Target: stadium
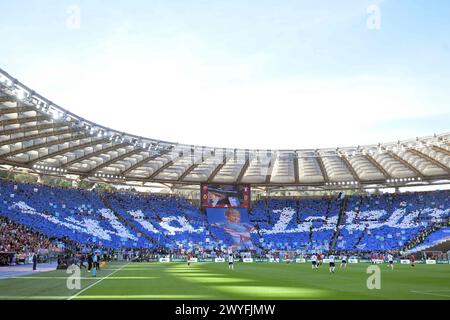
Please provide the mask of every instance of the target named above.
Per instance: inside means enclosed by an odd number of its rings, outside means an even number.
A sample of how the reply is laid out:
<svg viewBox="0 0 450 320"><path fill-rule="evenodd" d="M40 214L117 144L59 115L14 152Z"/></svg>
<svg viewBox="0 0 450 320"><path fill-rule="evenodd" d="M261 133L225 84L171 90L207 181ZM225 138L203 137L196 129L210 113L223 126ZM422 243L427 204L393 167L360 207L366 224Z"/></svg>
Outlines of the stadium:
<svg viewBox="0 0 450 320"><path fill-rule="evenodd" d="M360 145L355 133L355 145L300 149L247 149L172 142L132 134L91 121L73 109L60 106L33 89L34 84L24 83L6 70L0 69L0 300L350 300L450 300L450 132L440 132L425 136Z"/></svg>

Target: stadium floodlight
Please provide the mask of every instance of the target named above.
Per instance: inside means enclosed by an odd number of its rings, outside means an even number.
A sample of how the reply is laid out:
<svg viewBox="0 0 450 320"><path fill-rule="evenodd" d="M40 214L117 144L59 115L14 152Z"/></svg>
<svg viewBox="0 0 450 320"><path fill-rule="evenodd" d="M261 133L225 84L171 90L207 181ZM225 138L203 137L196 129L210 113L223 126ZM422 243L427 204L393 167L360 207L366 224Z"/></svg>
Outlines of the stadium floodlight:
<svg viewBox="0 0 450 320"><path fill-rule="evenodd" d="M9 88L13 85L13 81L6 76L7 75L0 74L0 83L2 83L5 87Z"/></svg>
<svg viewBox="0 0 450 320"><path fill-rule="evenodd" d="M22 100L24 100L25 99L27 95L25 91L22 89L17 89L17 90L15 94L17 98L17 99Z"/></svg>
<svg viewBox="0 0 450 320"><path fill-rule="evenodd" d="M55 109L53 109L52 116L54 120L60 120L58 119L62 118L63 114L59 111Z"/></svg>

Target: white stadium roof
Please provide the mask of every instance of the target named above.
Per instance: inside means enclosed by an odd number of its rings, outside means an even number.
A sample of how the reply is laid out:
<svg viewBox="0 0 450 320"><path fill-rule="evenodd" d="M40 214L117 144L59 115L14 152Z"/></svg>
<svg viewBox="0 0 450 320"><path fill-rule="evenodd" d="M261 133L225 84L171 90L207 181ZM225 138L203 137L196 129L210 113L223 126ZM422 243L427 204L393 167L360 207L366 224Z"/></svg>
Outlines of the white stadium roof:
<svg viewBox="0 0 450 320"><path fill-rule="evenodd" d="M0 164L28 169L38 173L61 175L74 175L95 181L122 182L151 182L178 185L209 183L247 183L257 186L301 186L328 189L348 187L385 186L400 186L412 184L430 184L450 180L450 133L399 141L370 145L325 149L269 150L229 149L175 143L131 135L90 122L58 106L33 91L0 69Z"/></svg>

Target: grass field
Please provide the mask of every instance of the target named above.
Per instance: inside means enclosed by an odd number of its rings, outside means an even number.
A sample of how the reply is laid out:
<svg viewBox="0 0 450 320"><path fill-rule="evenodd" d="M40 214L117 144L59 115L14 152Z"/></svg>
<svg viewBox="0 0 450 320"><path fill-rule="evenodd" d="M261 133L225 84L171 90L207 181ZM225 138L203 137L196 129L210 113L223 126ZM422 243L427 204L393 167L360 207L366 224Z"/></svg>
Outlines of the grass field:
<svg viewBox="0 0 450 320"><path fill-rule="evenodd" d="M86 271L82 271L81 290L68 290L66 286L67 275L65 271L49 271L21 277L0 280L0 300L13 299L403 299L450 299L450 265L418 265L413 268L406 265L396 265L393 271L385 265L381 265L381 290L368 290L366 284L367 279L370 275L366 273L367 264L350 265L345 269L336 268L336 274L330 274L326 265L313 272L309 264L280 264L258 263L249 264L237 263L234 270L228 270L227 264L202 263L194 264L189 268L183 263L162 264L158 263L110 263L93 278Z"/></svg>

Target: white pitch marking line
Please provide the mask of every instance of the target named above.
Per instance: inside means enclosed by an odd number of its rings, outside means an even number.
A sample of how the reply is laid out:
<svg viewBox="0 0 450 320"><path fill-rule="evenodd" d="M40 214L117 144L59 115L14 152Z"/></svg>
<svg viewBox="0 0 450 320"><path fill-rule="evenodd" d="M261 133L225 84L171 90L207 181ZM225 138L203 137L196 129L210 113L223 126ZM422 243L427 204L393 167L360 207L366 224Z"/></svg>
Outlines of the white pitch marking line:
<svg viewBox="0 0 450 320"><path fill-rule="evenodd" d="M419 294L431 295L436 296L446 297L450 297L450 295L437 294L435 293L420 291L411 291L411 292ZM445 290L444 292L446 292Z"/></svg>
<svg viewBox="0 0 450 320"><path fill-rule="evenodd" d="M130 264L128 263L115 271L111 273L107 276L102 278L94 283L90 285L84 289L83 289L74 295L73 295L66 300L71 300L73 299L82 293L93 287L104 280L110 277L111 276L124 268Z"/></svg>

